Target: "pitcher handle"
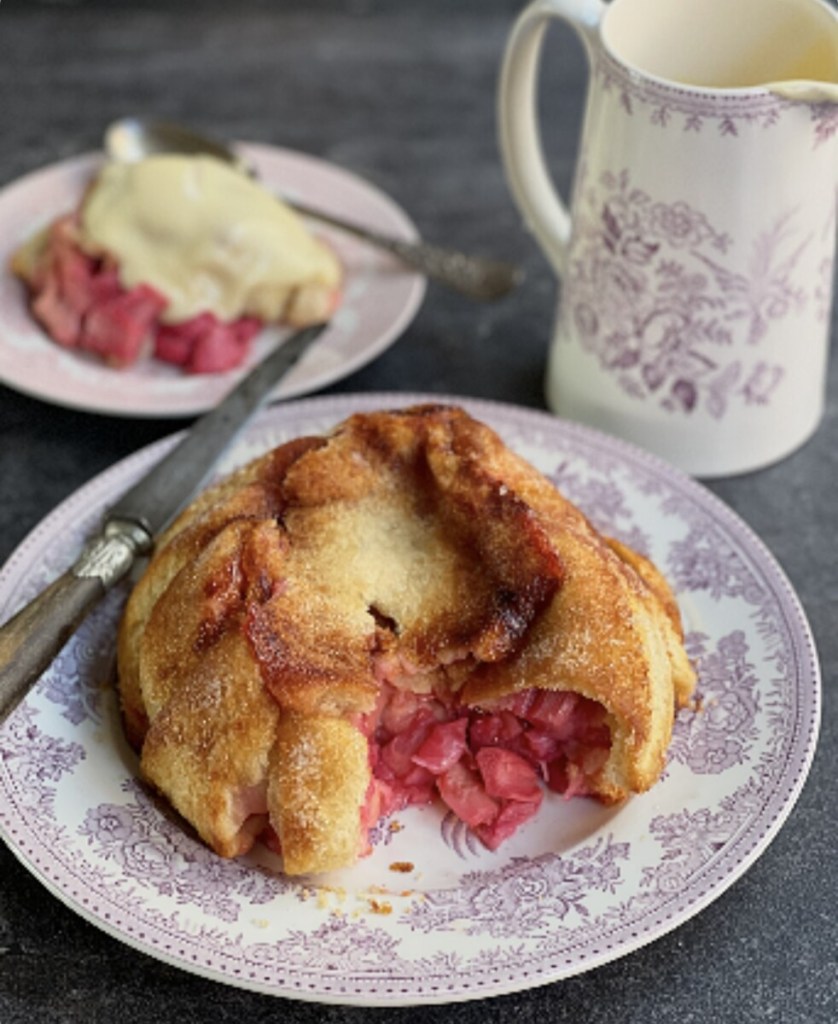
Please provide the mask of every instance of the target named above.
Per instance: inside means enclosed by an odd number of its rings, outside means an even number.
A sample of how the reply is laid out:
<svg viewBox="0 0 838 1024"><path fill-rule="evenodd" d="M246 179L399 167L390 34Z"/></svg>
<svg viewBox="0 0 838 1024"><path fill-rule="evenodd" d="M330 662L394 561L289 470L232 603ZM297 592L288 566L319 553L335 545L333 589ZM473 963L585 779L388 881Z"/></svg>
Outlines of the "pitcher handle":
<svg viewBox="0 0 838 1024"><path fill-rule="evenodd" d="M555 189L545 162L537 116L537 75L542 44L550 19L558 18L569 22L581 37L589 58L599 24L608 6L601 0L537 0L525 9L516 21L508 41L502 65L498 102L498 118L501 153L509 186L527 227L535 236L559 276L564 273L571 230L571 218L567 205Z"/></svg>

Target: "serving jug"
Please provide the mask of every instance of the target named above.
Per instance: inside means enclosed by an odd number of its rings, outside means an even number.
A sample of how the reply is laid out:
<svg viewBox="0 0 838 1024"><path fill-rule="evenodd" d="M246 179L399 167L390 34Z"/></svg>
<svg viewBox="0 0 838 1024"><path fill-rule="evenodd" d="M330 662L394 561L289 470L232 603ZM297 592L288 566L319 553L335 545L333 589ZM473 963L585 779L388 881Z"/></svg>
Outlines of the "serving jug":
<svg viewBox="0 0 838 1024"><path fill-rule="evenodd" d="M499 135L504 165L513 197L561 282L546 374L546 398L552 410L638 443L697 476L720 476L756 469L788 455L813 434L823 413L833 282L838 151L838 15L818 0L548 0L536 0L521 13L508 40L499 87ZM545 29L556 17L573 25L583 42L589 62L589 83L571 202L567 205L555 188L542 152L537 106L538 67Z"/></svg>

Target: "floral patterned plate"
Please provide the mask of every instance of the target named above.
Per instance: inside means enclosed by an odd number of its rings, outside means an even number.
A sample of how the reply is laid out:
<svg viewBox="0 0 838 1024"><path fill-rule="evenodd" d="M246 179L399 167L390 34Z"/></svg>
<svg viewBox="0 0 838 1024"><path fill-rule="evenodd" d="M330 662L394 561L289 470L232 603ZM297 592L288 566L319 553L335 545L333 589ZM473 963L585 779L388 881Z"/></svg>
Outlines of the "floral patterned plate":
<svg viewBox="0 0 838 1024"><path fill-rule="evenodd" d="M653 790L616 808L548 796L539 814L494 854L435 807L410 809L379 828L372 855L350 870L308 882L284 878L266 850L239 861L223 861L207 850L136 782L134 756L123 741L112 687L115 627L125 593L114 593L73 639L0 733L0 832L33 874L81 915L123 941L186 970L270 994L358 1004L441 1002L489 996L543 984L596 967L665 934L718 897L764 851L796 801L811 762L819 724L819 670L810 630L795 593L768 551L736 515L702 487L639 449L535 411L463 399L462 404L497 429L507 442L554 479L597 525L654 556L677 588L700 681L697 708L679 713L666 774ZM62 569L108 505L170 446L169 438L110 468L58 507L19 547L0 575L0 621ZM326 430L353 411L416 402L421 396L401 394L312 399L271 408L261 415L220 471L295 435Z"/></svg>
<svg viewBox="0 0 838 1024"><path fill-rule="evenodd" d="M215 406L239 378L287 332L273 327L260 333L244 366L227 374L186 375L173 366L149 358L128 369L116 370L86 354L65 350L51 341L30 315L21 283L6 271L0 272L0 381L20 391L59 405L114 415L145 417L192 416ZM312 222L311 229L334 247L345 269L343 297L329 328L277 388L277 397L288 398L318 390L352 373L379 355L400 336L417 312L425 292L425 279L348 235ZM239 148L267 187L391 236L409 241L418 235L407 215L386 195L358 177L322 160L290 150L244 143ZM0 266L5 268L15 248L55 217L74 208L103 157L90 153L34 172L0 190Z"/></svg>

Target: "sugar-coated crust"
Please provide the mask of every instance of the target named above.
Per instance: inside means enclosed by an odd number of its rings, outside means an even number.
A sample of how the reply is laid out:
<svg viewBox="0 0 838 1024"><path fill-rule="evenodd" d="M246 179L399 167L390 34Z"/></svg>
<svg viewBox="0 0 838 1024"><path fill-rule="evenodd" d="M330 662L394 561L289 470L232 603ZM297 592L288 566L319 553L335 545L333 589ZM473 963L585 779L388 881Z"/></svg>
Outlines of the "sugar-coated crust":
<svg viewBox="0 0 838 1024"><path fill-rule="evenodd" d="M289 874L327 871L353 863L361 851L362 840L359 827L359 809L363 804L370 782L370 773L367 740L353 723L339 717L289 712L282 715L277 732L268 792L271 819L281 839L285 872Z"/></svg>
<svg viewBox="0 0 838 1024"><path fill-rule="evenodd" d="M216 535L232 522L251 523L274 518L279 512L282 499L276 485L292 462L307 450L324 444L322 438L299 438L252 461L213 486L205 488L158 539L152 567L141 576L133 591L120 624L118 635L119 682L124 724L129 741L138 748L148 726L148 717L140 683L140 663L141 639L156 603L184 567L195 561Z"/></svg>
<svg viewBox="0 0 838 1024"><path fill-rule="evenodd" d="M458 409L441 405L352 416L327 438L293 441L254 461L196 499L161 538L152 561L130 598L120 628L118 651L120 690L127 735L141 751L141 771L224 857L244 852L268 821L279 838L288 874L318 872L354 862L363 844L361 821L371 776L368 742L358 723L376 707L382 678L415 691L457 691L461 702L481 708L527 688L575 691L605 706L612 739L608 761L588 783L608 802L650 787L661 773L676 706L691 694L695 676L684 652L677 604L665 580L649 560L599 532L543 475L507 449L493 432Z"/></svg>
<svg viewBox="0 0 838 1024"><path fill-rule="evenodd" d="M565 569L563 585L518 652L500 664L483 666L468 679L463 696L468 704L490 705L495 699L529 688L575 691L603 705L609 713L612 744L609 760L593 780L598 796L612 801L649 788L659 777L671 736L674 704L682 703L694 686L695 677L680 641L680 618L675 626L671 618L678 610L667 583L650 562L619 543L602 537L572 503L527 463L487 438L484 456L494 472L503 473L505 480L541 517Z"/></svg>
<svg viewBox="0 0 838 1024"><path fill-rule="evenodd" d="M650 592L644 592L643 597L651 615L655 616L664 635L672 668L676 705L681 708L687 705L695 689L696 676L683 645L684 633L678 603L665 578L651 560L613 538L607 537L606 542L643 580ZM669 627L659 618L661 610L669 620Z"/></svg>

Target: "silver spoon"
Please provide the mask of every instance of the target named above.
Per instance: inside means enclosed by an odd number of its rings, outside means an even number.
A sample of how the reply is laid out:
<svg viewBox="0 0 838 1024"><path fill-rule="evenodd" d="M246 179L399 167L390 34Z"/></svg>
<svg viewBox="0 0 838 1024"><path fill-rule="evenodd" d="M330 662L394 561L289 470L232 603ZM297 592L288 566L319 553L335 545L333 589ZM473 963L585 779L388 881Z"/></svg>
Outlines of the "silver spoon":
<svg viewBox="0 0 838 1024"><path fill-rule="evenodd" d="M509 264L467 255L421 242L407 242L389 237L283 197L285 202L301 214L351 234L370 244L388 251L406 264L440 283L473 299L495 300L509 293L520 281L523 275L519 268ZM109 158L120 161L135 161L156 153L204 154L213 156L239 167L247 173L254 173L231 148L215 140L207 138L175 124L125 117L111 124L105 134L105 150Z"/></svg>

